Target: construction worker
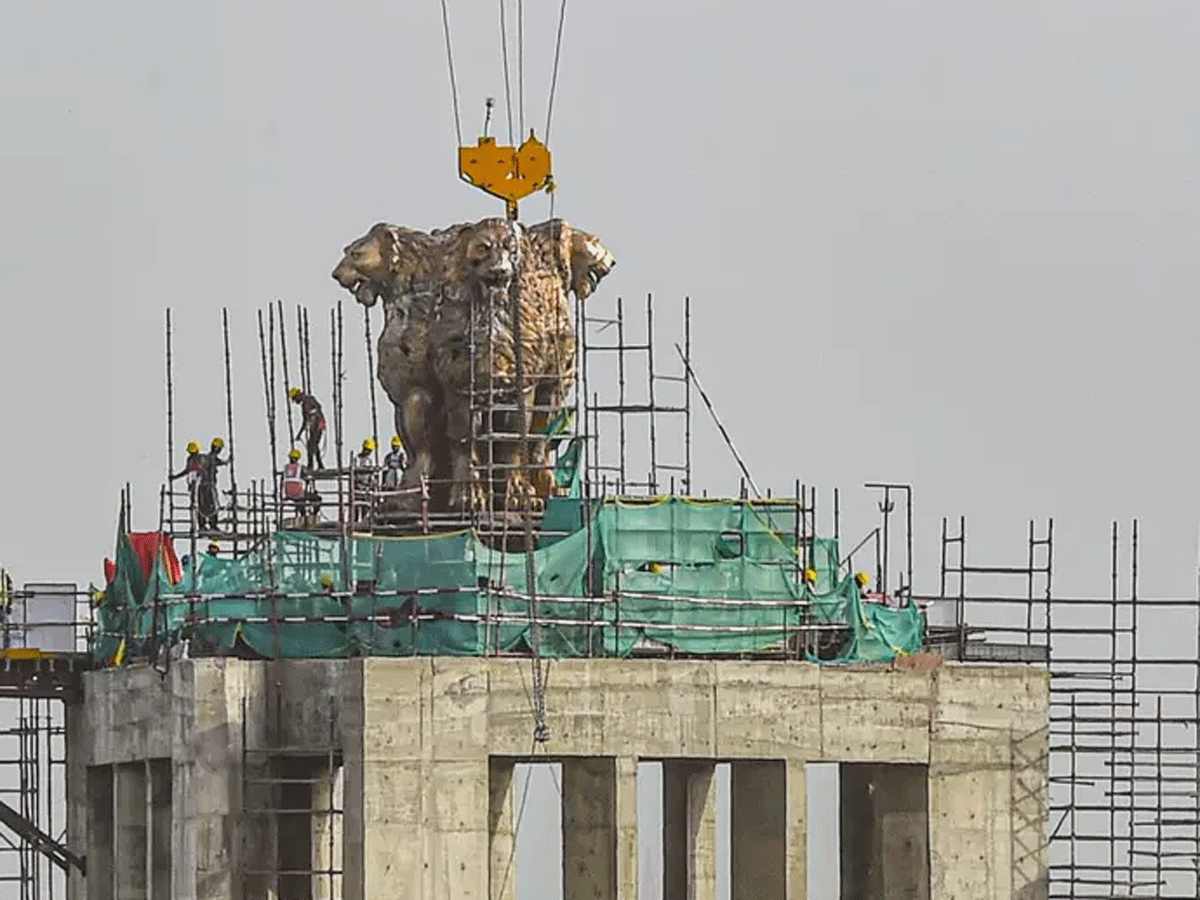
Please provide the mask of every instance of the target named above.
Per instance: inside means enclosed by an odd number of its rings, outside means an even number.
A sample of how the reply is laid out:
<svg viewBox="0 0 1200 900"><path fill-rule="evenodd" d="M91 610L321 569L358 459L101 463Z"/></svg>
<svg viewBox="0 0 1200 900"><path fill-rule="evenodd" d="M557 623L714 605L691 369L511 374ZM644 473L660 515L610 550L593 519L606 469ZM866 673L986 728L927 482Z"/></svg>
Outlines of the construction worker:
<svg viewBox="0 0 1200 900"><path fill-rule="evenodd" d="M320 403L311 395L296 387L292 387L288 394L290 400L300 406L302 420L300 428L293 439L300 440L301 436L306 434L307 463L309 470L324 469L323 460L321 456L321 444L324 438L326 423Z"/></svg>
<svg viewBox="0 0 1200 900"><path fill-rule="evenodd" d="M869 597L867 589L870 583L870 577L864 572L859 571L854 576L854 580L859 590L860 600L867 601Z"/></svg>
<svg viewBox="0 0 1200 900"><path fill-rule="evenodd" d="M208 467L212 470L211 475L214 485L216 480L216 470L222 466L232 464L232 455L227 459L222 459L220 455L225 446L224 439L218 436L212 439L209 452L206 456L206 460Z"/></svg>
<svg viewBox="0 0 1200 900"><path fill-rule="evenodd" d="M210 520L215 524L216 508L214 492L205 486L204 475L207 465L205 455L201 453L198 442L190 441L186 448L188 455L183 469L169 477L171 481L186 476L192 505L197 514L197 527L203 529L207 527Z"/></svg>
<svg viewBox="0 0 1200 900"><path fill-rule="evenodd" d="M209 543L207 549L207 555L211 557L217 557L219 553L220 548L218 543L214 541Z"/></svg>
<svg viewBox="0 0 1200 900"><path fill-rule="evenodd" d="M221 459L220 454L226 444L220 436L213 438L210 444L210 451L202 456L202 467L198 477L197 496L197 506L199 513L198 527L202 530L218 530L218 501L217 472L220 467L229 464L233 458Z"/></svg>
<svg viewBox="0 0 1200 900"><path fill-rule="evenodd" d="M373 505L374 495L377 490L376 471L372 463L372 455L375 451L376 445L374 439L368 438L362 442L360 452L354 460L353 467L354 490L356 495L355 510L355 522L366 518Z"/></svg>
<svg viewBox="0 0 1200 900"><path fill-rule="evenodd" d="M284 499L294 504L300 518L315 518L319 511L320 499L312 485L310 475L300 463L301 452L293 447L288 454L288 462L283 469L281 483L281 492Z"/></svg>
<svg viewBox="0 0 1200 900"><path fill-rule="evenodd" d="M179 472L171 475L169 480L173 481L181 477L188 476L188 487L192 487L198 478L205 461L197 441L191 441L185 446L188 455L183 469Z"/></svg>
<svg viewBox="0 0 1200 900"><path fill-rule="evenodd" d="M11 607L15 594L13 581L7 571L0 570L0 617L3 627L3 650L10 649L11 639L9 622Z"/></svg>
<svg viewBox="0 0 1200 900"><path fill-rule="evenodd" d="M391 440L391 450L385 456L383 460L382 487L386 490L395 490L399 489L404 471L407 467L408 461L407 455L399 436L393 436Z"/></svg>

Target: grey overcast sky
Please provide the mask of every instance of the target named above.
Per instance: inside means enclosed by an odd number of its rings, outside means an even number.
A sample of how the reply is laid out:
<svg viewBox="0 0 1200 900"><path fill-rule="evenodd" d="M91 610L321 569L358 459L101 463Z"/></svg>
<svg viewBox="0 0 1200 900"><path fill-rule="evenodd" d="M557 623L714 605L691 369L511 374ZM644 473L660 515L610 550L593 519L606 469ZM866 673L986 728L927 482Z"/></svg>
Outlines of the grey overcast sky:
<svg viewBox="0 0 1200 900"><path fill-rule="evenodd" d="M968 514L976 556L1022 561L1027 518L1056 516L1058 583L1082 591L1106 589L1108 520L1142 517L1144 592L1187 594L1195 584L1200 423L1193 406L1200 310L1200 113L1200 5L1191 0L1063 0L713 3L571 0L552 135L560 215L601 235L620 262L592 305L608 314L615 296L656 295L665 357L682 295L692 295L694 354L700 376L760 485L786 491L794 480L846 488L851 530L867 528L871 506L858 485L872 478L916 485L919 589L934 586L938 516ZM343 245L380 219L426 228L497 213L497 204L455 181L453 124L438 3L420 2L19 2L0 0L0 368L4 413L0 558L18 578L101 579L101 557L111 552L119 486L133 482L138 526L152 529L164 461L163 307L176 309L176 466L185 442L224 432L218 308L233 316L239 473L244 481L268 466L253 310L276 298L309 304L322 342L330 303L346 296L328 276ZM477 133L485 95L503 98L496 4L449 0L465 135ZM542 132L557 9L553 0L526 0L526 119ZM713 430L697 419L697 487L732 491L738 474ZM351 441L366 425L362 340L349 345ZM329 383L324 343L314 353L318 388ZM357 309L349 303L347 335L359 336ZM523 216L544 217L545 199L533 199Z"/></svg>

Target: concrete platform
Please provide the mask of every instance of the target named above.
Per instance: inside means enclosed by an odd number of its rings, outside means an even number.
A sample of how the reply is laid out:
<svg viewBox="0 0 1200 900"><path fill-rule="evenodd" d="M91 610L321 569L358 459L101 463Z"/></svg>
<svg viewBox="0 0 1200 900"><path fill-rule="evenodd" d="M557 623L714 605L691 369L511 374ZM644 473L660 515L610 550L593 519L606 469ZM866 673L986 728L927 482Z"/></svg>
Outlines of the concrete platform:
<svg viewBox="0 0 1200 900"><path fill-rule="evenodd" d="M732 764L731 900L795 900L806 896L807 841L806 762L841 762L842 881L845 898L1003 898L1044 896L1048 675L1033 666L847 667L790 662L587 660L553 662L548 673L549 744L534 748L530 660L433 658L266 662L219 659L183 660L164 677L145 667L87 673L83 705L68 707L69 848L88 857L88 879L73 878L72 897L96 900L215 900L265 898L334 900L513 900L514 764L523 760L552 758L563 763L563 895L570 900L636 900L638 870L637 763L663 761L663 846L665 900L710 900L715 897L716 809L713 770L718 761Z"/></svg>

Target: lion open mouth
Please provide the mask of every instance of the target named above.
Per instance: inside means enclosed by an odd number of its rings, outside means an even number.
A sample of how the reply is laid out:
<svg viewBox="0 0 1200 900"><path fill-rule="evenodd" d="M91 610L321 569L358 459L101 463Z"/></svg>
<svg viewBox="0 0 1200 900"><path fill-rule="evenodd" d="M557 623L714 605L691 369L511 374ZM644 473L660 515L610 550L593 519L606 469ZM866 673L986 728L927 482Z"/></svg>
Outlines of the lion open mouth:
<svg viewBox="0 0 1200 900"><path fill-rule="evenodd" d="M367 307L372 307L379 297L379 293L374 286L367 279L362 279L353 287L352 292L359 303Z"/></svg>

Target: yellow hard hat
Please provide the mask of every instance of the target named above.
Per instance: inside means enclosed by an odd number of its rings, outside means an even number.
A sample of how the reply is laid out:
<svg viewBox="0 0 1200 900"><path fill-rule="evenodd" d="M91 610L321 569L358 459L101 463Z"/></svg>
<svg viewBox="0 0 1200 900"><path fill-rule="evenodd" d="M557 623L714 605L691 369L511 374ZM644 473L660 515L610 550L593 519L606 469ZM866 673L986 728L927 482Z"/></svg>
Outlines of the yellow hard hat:
<svg viewBox="0 0 1200 900"><path fill-rule="evenodd" d="M288 454L288 458L293 461L299 459L301 455L299 450L293 447Z"/></svg>
<svg viewBox="0 0 1200 900"><path fill-rule="evenodd" d="M213 438L211 443L211 447L215 449L222 449L225 445L224 439L218 436Z"/></svg>
<svg viewBox="0 0 1200 900"><path fill-rule="evenodd" d="M190 441L187 445L186 449L189 454L198 453L200 449L198 442L194 441Z"/></svg>
<svg viewBox="0 0 1200 900"><path fill-rule="evenodd" d="M861 587L865 587L870 581L869 576L863 572L857 572L854 577L855 582Z"/></svg>
<svg viewBox="0 0 1200 900"><path fill-rule="evenodd" d="M807 568L804 573L804 580L808 583L815 584L818 578L818 573L813 568Z"/></svg>
<svg viewBox="0 0 1200 900"><path fill-rule="evenodd" d="M362 446L362 452L366 453L374 451L376 449L376 445L373 439L369 438L363 441Z"/></svg>
<svg viewBox="0 0 1200 900"><path fill-rule="evenodd" d="M397 449L401 447L401 440L399 436L393 436L391 440L391 446L393 449Z"/></svg>
<svg viewBox="0 0 1200 900"><path fill-rule="evenodd" d="M218 542L209 542L207 549L210 552L217 552L220 548Z"/></svg>
<svg viewBox="0 0 1200 900"><path fill-rule="evenodd" d="M322 586L327 588L332 587L333 581L330 575L325 574L320 577L319 581Z"/></svg>
<svg viewBox="0 0 1200 900"><path fill-rule="evenodd" d="M295 387L289 388L288 395L289 399L294 400L298 397L301 392L299 388Z"/></svg>

